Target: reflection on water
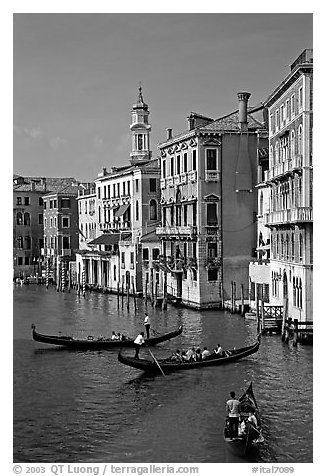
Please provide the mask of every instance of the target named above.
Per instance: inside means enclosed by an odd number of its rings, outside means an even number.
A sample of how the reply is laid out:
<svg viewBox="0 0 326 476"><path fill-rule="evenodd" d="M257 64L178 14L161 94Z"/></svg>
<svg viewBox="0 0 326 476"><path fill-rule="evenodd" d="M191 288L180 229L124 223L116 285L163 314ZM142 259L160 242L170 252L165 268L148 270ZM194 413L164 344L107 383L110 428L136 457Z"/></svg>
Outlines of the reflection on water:
<svg viewBox="0 0 326 476"><path fill-rule="evenodd" d="M138 299L136 313L132 300L129 314L125 307L118 309L115 296L92 293L85 299L73 293L57 293L54 287L47 290L42 286L28 286L14 289L14 462L136 462L215 463L244 461L228 453L223 442L223 425L226 399L233 388L238 394L252 381L263 419L265 442L255 460L265 462L312 462L312 347L300 346L296 349L282 344L279 336L263 337L259 353L228 366L190 370L168 375L146 376L139 371L122 365L117 360L117 350L72 351L34 342L31 338L31 322L43 333L56 334L60 331L80 337L90 335L111 335L112 330L133 336L142 328L144 303ZM199 312L187 309L169 308L167 312L149 307L153 328L161 333L183 325L185 330L182 335L153 349L157 357L167 356L177 348L182 349L192 345L214 347L220 342L224 348L248 345L256 339L256 326L237 315L215 311Z"/></svg>

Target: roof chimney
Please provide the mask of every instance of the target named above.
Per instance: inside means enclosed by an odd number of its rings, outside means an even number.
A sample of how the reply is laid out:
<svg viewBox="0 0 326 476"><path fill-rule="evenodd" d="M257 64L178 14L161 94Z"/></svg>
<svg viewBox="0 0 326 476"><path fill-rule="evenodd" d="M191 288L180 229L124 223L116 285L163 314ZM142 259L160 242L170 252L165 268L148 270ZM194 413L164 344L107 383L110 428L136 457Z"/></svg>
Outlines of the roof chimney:
<svg viewBox="0 0 326 476"><path fill-rule="evenodd" d="M166 129L167 131L167 140L173 139L172 138L172 128L168 128Z"/></svg>
<svg viewBox="0 0 326 476"><path fill-rule="evenodd" d="M236 95L238 96L239 104L239 126L241 130L247 130L248 126L247 114L248 102L249 99L251 95L251 93L245 92L240 92Z"/></svg>

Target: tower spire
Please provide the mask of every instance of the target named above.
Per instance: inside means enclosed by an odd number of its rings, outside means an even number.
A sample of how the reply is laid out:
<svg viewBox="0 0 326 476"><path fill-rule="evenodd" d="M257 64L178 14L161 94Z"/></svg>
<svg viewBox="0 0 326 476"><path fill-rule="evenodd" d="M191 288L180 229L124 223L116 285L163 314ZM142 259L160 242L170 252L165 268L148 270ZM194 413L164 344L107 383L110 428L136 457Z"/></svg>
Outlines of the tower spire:
<svg viewBox="0 0 326 476"><path fill-rule="evenodd" d="M131 113L132 121L130 127L132 134L132 149L130 155L130 159L131 163L138 163L151 158L150 141L150 135L151 127L148 121L149 114L148 105L144 101L141 82L139 82L138 93L138 99L136 104L134 104Z"/></svg>

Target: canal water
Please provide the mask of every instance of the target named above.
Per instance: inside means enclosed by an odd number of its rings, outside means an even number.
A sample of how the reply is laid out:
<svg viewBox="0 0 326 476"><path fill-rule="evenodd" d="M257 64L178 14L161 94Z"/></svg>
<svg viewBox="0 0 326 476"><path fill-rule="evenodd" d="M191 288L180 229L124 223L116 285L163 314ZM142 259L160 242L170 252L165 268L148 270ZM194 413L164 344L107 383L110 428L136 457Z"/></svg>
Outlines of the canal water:
<svg viewBox="0 0 326 476"><path fill-rule="evenodd" d="M126 307L118 309L116 296L90 293L84 298L74 293L57 293L55 287L32 286L14 287L14 402L14 441L13 456L14 462L48 463L52 462L188 463L231 463L244 461L228 453L223 440L223 426L226 401L232 389L239 395L252 380L256 397L261 410L265 441L255 460L259 462L280 463L311 463L313 459L313 424L312 420L313 354L312 347L299 344L297 348L283 344L279 336L263 336L259 352L236 363L225 366L190 370L168 375L145 376L142 372L119 364L116 351L72 351L34 342L31 336L31 323L42 333L56 334L60 331L77 337L111 335L112 330L134 336L141 330L145 306L143 300L138 300L136 313L131 300L129 314ZM153 329L161 333L183 325L183 335L152 349L158 358L171 354L176 348L185 349L194 345L211 349L220 343L224 349L248 345L256 340L256 326L254 322L246 322L241 316L219 311L198 312L193 310L170 307L166 312L148 305ZM141 355L148 356L148 351L141 349Z"/></svg>

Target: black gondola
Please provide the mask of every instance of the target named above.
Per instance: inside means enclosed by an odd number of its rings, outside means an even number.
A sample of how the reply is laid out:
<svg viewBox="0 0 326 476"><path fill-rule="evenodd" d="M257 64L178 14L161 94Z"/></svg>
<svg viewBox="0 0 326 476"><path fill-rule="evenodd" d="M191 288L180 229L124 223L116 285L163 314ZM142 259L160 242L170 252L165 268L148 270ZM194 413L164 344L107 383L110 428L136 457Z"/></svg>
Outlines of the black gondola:
<svg viewBox="0 0 326 476"><path fill-rule="evenodd" d="M32 324L32 336L35 341L43 343L66 347L70 349L108 349L126 347L134 347L134 339L130 338L125 338L121 340L113 340L109 338L101 338L103 337L96 338L92 336L88 336L87 339L78 339L71 336L65 336L57 335L59 336L41 334L37 332L34 324ZM145 340L146 346L153 346L171 339L181 334L182 332L182 325L176 330L168 333L155 336Z"/></svg>
<svg viewBox="0 0 326 476"><path fill-rule="evenodd" d="M240 417L243 422L244 420L245 427L243 432L239 431L238 436L234 438L230 438L230 429L228 416L225 421L224 434L224 439L229 450L233 453L239 456L245 456L257 449L260 443L264 441L261 431L261 429L259 409L253 392L252 381L243 395L239 399L241 405L240 410ZM254 413L256 417L258 425L256 426L247 421L250 410Z"/></svg>
<svg viewBox="0 0 326 476"><path fill-rule="evenodd" d="M182 370L212 366L216 366L231 363L257 352L259 348L260 343L259 338L256 343L247 347L226 351L224 356L219 357L214 354L203 360L198 361L180 362L167 359L160 360L156 359L149 360L147 359L137 359L133 357L124 355L120 351L118 357L120 362L124 364L146 372L157 373L162 371L166 373Z"/></svg>

